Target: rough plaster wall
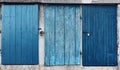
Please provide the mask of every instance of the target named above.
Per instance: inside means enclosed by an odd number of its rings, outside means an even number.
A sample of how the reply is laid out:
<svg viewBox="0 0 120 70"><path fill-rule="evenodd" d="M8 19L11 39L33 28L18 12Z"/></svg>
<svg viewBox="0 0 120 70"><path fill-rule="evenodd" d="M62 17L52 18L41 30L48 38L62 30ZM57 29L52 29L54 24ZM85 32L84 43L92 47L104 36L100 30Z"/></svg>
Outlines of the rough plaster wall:
<svg viewBox="0 0 120 70"><path fill-rule="evenodd" d="M39 65L10 65L12 66L8 65L0 65L0 70L120 70L120 69L117 68L119 67L89 67L75 66L52 66L48 67L44 66L44 36L40 36L39 34ZM44 31L44 18L43 11L44 13L43 6L44 5L40 5L40 15L39 13L40 17L39 26L40 28L41 26ZM119 44L120 40L119 42L120 38L120 13L119 15L120 11L120 5L118 5L118 17L117 15L118 19L118 44ZM1 41L1 34L0 36L0 43ZM119 46L120 48L120 45L117 46ZM120 58L119 61L120 63Z"/></svg>

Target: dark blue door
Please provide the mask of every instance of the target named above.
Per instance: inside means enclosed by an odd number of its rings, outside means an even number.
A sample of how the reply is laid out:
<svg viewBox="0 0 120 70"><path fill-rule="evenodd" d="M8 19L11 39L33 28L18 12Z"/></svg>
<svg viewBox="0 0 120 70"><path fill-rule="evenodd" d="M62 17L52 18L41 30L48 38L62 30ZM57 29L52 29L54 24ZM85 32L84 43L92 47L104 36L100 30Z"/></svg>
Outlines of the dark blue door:
<svg viewBox="0 0 120 70"><path fill-rule="evenodd" d="M117 65L117 17L116 19L117 15L117 6L115 5L101 6L103 5L83 5L82 12L83 19L82 23L83 21L82 28L83 29L82 32L83 32L82 35L83 39L82 37L82 52L83 50L82 57L83 55L82 60L84 66L113 66Z"/></svg>
<svg viewBox="0 0 120 70"><path fill-rule="evenodd" d="M2 5L2 64L10 64L8 65L13 64L38 64L38 5Z"/></svg>

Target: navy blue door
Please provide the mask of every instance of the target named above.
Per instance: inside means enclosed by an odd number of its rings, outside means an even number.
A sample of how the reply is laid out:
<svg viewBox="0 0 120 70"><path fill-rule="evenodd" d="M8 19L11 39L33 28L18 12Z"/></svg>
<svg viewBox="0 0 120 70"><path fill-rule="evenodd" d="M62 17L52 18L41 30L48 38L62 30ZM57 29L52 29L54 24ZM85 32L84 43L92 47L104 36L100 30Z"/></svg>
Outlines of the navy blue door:
<svg viewBox="0 0 120 70"><path fill-rule="evenodd" d="M38 5L2 5L2 64L10 64L8 65L13 64L38 64Z"/></svg>
<svg viewBox="0 0 120 70"><path fill-rule="evenodd" d="M82 35L83 39L82 40L83 44L81 45L83 45L82 52L83 50L82 57L83 55L82 59L83 59L82 61L84 66L113 66L117 65L117 17L116 19L117 15L117 6L115 5L101 6L103 5L83 5L82 12L83 19L82 30L83 28L82 33L83 31Z"/></svg>

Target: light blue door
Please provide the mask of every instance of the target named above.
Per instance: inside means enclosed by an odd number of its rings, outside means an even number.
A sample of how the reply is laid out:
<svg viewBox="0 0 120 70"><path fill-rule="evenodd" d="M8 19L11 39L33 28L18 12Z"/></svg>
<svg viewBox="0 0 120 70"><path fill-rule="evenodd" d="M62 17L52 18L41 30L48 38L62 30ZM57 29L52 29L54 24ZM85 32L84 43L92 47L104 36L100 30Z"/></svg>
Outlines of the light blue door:
<svg viewBox="0 0 120 70"><path fill-rule="evenodd" d="M83 5L82 8L82 17L83 15L82 22L82 29L83 33L82 36L82 61L84 66L113 66L117 65L117 5L106 5L108 6L102 5Z"/></svg>
<svg viewBox="0 0 120 70"><path fill-rule="evenodd" d="M52 5L48 4L50 5L45 5L44 8L44 17L45 33L45 65L76 65L80 64L80 6L78 5Z"/></svg>
<svg viewBox="0 0 120 70"><path fill-rule="evenodd" d="M19 65L26 64L24 65L33 64L38 64L38 5L2 5L2 64L7 65L5 64L9 65L13 64L11 65L21 64Z"/></svg>

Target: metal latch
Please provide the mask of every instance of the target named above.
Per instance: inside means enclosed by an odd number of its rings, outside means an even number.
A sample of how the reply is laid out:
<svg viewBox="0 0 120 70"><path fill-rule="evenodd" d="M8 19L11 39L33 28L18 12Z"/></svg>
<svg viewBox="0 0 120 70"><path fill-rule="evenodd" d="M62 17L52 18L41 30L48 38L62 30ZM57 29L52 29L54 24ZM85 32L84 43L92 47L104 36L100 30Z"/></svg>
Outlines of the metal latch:
<svg viewBox="0 0 120 70"><path fill-rule="evenodd" d="M86 36L90 36L90 33L88 32L82 32L88 35Z"/></svg>
<svg viewBox="0 0 120 70"><path fill-rule="evenodd" d="M40 36L43 36L44 34L44 30L43 32L42 28L39 28L40 32L39 30Z"/></svg>

